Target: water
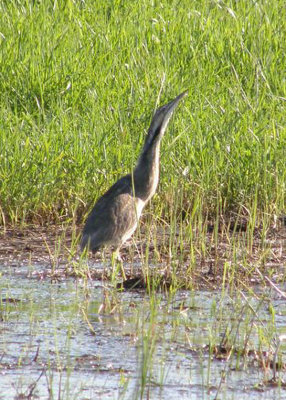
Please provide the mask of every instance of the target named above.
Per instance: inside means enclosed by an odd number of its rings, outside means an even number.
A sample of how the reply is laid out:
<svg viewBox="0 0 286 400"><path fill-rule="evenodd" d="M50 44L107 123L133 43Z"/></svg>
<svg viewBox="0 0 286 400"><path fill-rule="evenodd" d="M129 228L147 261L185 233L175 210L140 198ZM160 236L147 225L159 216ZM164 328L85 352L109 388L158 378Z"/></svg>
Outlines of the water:
<svg viewBox="0 0 286 400"><path fill-rule="evenodd" d="M286 390L282 387L272 386L264 387L260 385L265 378L270 379L273 375L273 369L264 370L253 355L246 358L249 362L237 359L237 353L228 360L216 358L207 348L210 343L218 346L226 329L233 330L229 335L237 337L233 347L241 350L248 332L250 336L247 342L250 350L259 349L265 351L275 344L272 339L279 334L286 334L286 302L275 294L267 301L260 302L259 298L247 296L247 302L242 296L234 298L219 292L195 291L181 291L174 295L158 293L151 298L144 292L119 292L100 282L68 279L53 283L46 279L35 279L41 267L31 268L6 266L1 268L0 349L0 398L7 399L126 399L215 399L276 399L286 399ZM286 348L282 342L280 350L285 363ZM285 380L285 371L277 371L279 377Z"/></svg>

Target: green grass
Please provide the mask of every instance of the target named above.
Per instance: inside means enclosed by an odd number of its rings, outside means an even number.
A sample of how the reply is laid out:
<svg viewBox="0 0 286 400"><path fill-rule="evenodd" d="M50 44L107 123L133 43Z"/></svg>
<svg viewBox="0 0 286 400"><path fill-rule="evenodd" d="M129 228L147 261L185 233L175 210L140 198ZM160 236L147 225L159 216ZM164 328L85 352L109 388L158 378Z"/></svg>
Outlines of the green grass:
<svg viewBox="0 0 286 400"><path fill-rule="evenodd" d="M35 279L37 268L32 266L29 275L23 264L16 274L14 266L3 270L0 281L1 361L0 387L3 398L28 398L28 393L35 393L29 398L71 399L81 398L92 399L103 399L107 397L122 399L135 399L160 398L177 398L181 395L209 399L260 398L263 392L266 398L285 399L285 379L286 347L282 337L285 336L285 300L274 295L271 288L237 291L235 296L228 285L224 285L221 291L210 292L195 290L181 292L161 291L140 292L117 291L109 284L92 283L88 279L66 280L52 283L47 279ZM241 387L243 381L243 393Z"/></svg>
<svg viewBox="0 0 286 400"><path fill-rule="evenodd" d="M234 210L239 214L253 215L278 215L285 208L286 154L285 112L286 90L285 70L286 10L283 1L171 1L67 1L11 1L0 3L0 94L0 216L2 224L39 223L80 220L97 198L120 176L130 171L140 151L162 84L163 88L159 104L165 103L187 88L190 93L175 114L162 144L161 179L158 194L152 201L151 213L168 221L179 220L183 208L193 223L228 214Z"/></svg>
<svg viewBox="0 0 286 400"><path fill-rule="evenodd" d="M64 223L73 227L82 221L96 199L119 177L131 170L140 151L155 107L169 101L184 90L189 89L189 95L176 110L162 143L161 176L158 192L144 213L145 230L136 234L139 239L129 250L127 259L132 270L132 260L138 261L136 246L141 254L140 262L147 285L148 306L124 299L126 294L109 287L103 291L102 309L97 300L91 311L83 309L81 297L70 315L81 314L79 327L86 326L88 343L100 321L99 313L115 316L108 333L112 338L115 332L138 341L138 398L148 394L154 384L163 385L168 373L165 362L181 327L185 329L177 342L186 344L173 350L193 364L193 352L203 360L209 349L209 372L201 371L202 381L212 388L212 367L214 358L225 358L225 373L231 375L240 362L247 368L252 361L248 349L256 351L258 364L269 352L269 362L285 354L285 345L280 347L279 334L285 332L275 319L279 314L266 295L266 279L262 277L262 294L253 293L247 285L258 277L257 268L276 282L286 282L274 265L263 271L269 260L277 260L275 250L266 238L271 223L285 210L286 154L286 84L285 75L286 53L286 8L283 0L197 1L185 0L143 1L47 1L2 0L0 7L0 225ZM180 288L195 288L198 274L204 280L210 279L210 287L220 288L220 297L214 297L211 309L199 307L201 319L196 320L196 302L188 297L179 305L171 300ZM64 232L60 231L55 244L44 243L55 278L65 242ZM85 260L73 261L76 245L75 232L68 258L73 273L81 278L91 275ZM240 235L233 235L229 220L238 228L242 218L248 219L247 230ZM79 330L67 316L68 339L64 347L69 355L73 336L69 329ZM170 289L158 294L162 269L171 283ZM13 317L3 309L5 301L0 308L4 322ZM208 340L194 349L199 334ZM128 386L129 376L122 370L122 384ZM34 322L35 309L31 308L27 317ZM162 361L159 367L156 358L157 351ZM254 235L260 226L260 240ZM170 312L174 314L172 321L166 320ZM163 295L168 299L168 308L162 300ZM258 296L259 301L253 305L251 299ZM131 315L128 327L123 321ZM50 368L51 387L54 371ZM15 306L7 302L8 311ZM207 232L211 223L214 232ZM103 330L109 325L104 321Z"/></svg>

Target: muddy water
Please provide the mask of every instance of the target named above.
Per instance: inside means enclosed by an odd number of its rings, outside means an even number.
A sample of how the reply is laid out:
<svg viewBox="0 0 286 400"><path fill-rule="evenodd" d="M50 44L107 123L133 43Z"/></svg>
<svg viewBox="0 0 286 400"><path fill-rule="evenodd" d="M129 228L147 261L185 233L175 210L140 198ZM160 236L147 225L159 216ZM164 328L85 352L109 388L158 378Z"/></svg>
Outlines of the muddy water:
<svg viewBox="0 0 286 400"><path fill-rule="evenodd" d="M139 399L216 399L286 399L286 390L280 385L262 385L263 380L271 379L274 370L260 368L257 358L247 362L235 356L226 359L209 351L207 346L211 343L217 347L227 327L235 326L236 346L240 348L249 333L248 350L262 348L266 359L269 347L265 332L272 338L278 334L286 334L286 302L273 293L268 301L263 302L247 294L248 307L244 298L235 299L217 292L193 292L181 291L174 296L157 293L151 300L144 292L118 292L96 281L92 282L69 280L55 283L36 279L35 270L39 271L40 267L31 268L2 266L1 270L0 289L1 294L0 325L0 397L6 399ZM285 372L277 371L278 378L286 380ZM286 354L286 348L281 343L282 359ZM255 314L250 312L250 306L255 310Z"/></svg>

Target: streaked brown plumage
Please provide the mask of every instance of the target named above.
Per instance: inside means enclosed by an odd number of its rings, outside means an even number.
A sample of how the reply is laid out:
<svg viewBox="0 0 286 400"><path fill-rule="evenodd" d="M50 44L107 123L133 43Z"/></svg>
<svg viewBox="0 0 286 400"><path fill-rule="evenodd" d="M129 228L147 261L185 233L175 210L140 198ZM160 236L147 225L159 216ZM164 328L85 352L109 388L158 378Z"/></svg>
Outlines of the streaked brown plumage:
<svg viewBox="0 0 286 400"><path fill-rule="evenodd" d="M107 245L114 246L116 252L119 258L119 249L126 240L130 238L137 226L141 214L144 207L154 194L158 185L159 177L159 163L160 143L168 124L170 117L182 98L187 95L187 90L178 96L172 101L158 109L153 117L143 149L140 155L136 166L132 174L128 174L117 181L103 196L99 198L87 219L84 227L81 242L81 250L87 248L95 253L101 247Z"/></svg>

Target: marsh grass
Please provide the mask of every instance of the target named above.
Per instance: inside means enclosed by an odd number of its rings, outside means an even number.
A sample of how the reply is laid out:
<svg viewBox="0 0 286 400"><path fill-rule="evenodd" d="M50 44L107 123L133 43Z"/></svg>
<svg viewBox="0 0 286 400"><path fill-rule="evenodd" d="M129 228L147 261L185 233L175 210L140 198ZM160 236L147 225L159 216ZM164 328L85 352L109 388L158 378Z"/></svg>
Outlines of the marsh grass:
<svg viewBox="0 0 286 400"><path fill-rule="evenodd" d="M236 275L236 265L242 264L246 274L250 275L249 259L257 252L255 239L258 231L261 239L260 265L267 264L267 235L285 209L286 163L284 48L286 27L285 8L282 1L268 2L242 1L238 3L214 1L170 2L160 3L150 1L122 3L108 1L100 5L93 1L60 3L46 0L40 2L18 1L2 2L0 6L1 75L0 88L2 99L0 109L0 221L4 229L11 224L20 228L32 223L48 226L52 223L73 227L73 236L70 248L70 261L76 255L77 247L76 227L81 224L97 198L118 178L132 169L142 146L154 109L187 88L189 94L174 115L162 143L160 186L140 222L140 229L134 239L136 246L127 250L131 264L139 253L146 277L150 261L156 264L167 258L167 273L175 283L181 265L187 266L186 276L191 277L196 273L198 262L202 265L211 259L214 276L222 272L220 242L228 242L228 257L222 259L231 263L227 275L232 280ZM59 238L59 243L48 249L51 262L56 268L60 252L64 245L64 238ZM239 239L233 233L241 231L242 223L247 227Z"/></svg>
<svg viewBox="0 0 286 400"><path fill-rule="evenodd" d="M175 115L163 142L161 181L158 196L153 200L152 213L159 218L178 223L182 212L202 220L207 216L216 220L217 215L244 208L248 212L250 220L256 225L256 211L278 215L285 206L285 79L284 75L285 11L282 0L273 5L267 2L242 1L238 3L213 1L176 2L157 3L150 1L122 3L108 1L100 5L93 1L57 3L45 0L40 2L17 1L1 2L0 24L1 38L1 94L0 121L1 141L0 186L2 223L20 224L82 219L98 196L120 176L131 170L141 148L162 81L165 76L160 105L185 89L189 89L189 95Z"/></svg>
<svg viewBox="0 0 286 400"><path fill-rule="evenodd" d="M225 283L222 290L207 294L191 290L181 293L176 290L161 292L157 290L132 294L116 290L111 284L96 289L83 279L78 280L76 285L71 281L59 284L41 283L17 277L5 275L0 285L1 298L0 311L5 327L3 331L3 342L5 350L1 357L2 368L23 373L15 380L15 391L25 394L32 390L35 396L48 391L51 398L75 398L89 388L91 394L97 385L90 379L90 375L106 389L114 394L114 388L107 377L119 379L118 397L138 399L155 398L158 393L162 396L171 389L175 369L178 379L186 378L187 386L199 396L210 392L214 399L214 387L218 397L226 398L233 389L233 382L241 382L241 374L246 377L245 384L249 393L254 394L254 389L249 386L253 381L263 393L266 387L277 388L277 398L279 389L284 391L285 371L285 350L279 330L284 329L283 318L284 305L274 300L271 290L235 292ZM122 356L120 350L122 346L132 359ZM175 394L182 389L176 385L172 387ZM19 280L26 285L19 292ZM15 297L18 292L18 302L7 301ZM32 377L24 380L26 370ZM248 382L247 376L250 372L252 377ZM282 311L279 321L276 316Z"/></svg>
<svg viewBox="0 0 286 400"><path fill-rule="evenodd" d="M268 267L269 260L285 260L283 254L279 259L268 238L276 235L278 218L285 210L286 155L285 110L285 77L286 9L282 0L272 2L243 0L239 2L173 0L162 2L150 1L60 2L44 0L36 2L11 0L0 3L0 222L4 230L10 225L22 228L31 223L49 227L54 222L64 227L53 242L43 240L51 267L51 275L55 276L63 253L67 260L66 273L87 281L92 272L83 255L76 259L78 242L76 227L81 224L97 198L117 179L132 169L142 146L154 109L188 88L189 94L174 115L162 143L160 184L157 193L145 211L132 245L125 250L132 276L135 262L139 262L146 285L148 307L134 313L134 337L139 336L138 357L139 371L136 396L142 398L150 396L154 381L164 384L165 372L162 366L161 378L155 379L156 353L167 336L164 329L167 325L159 316L161 309L168 316L168 309L160 296L167 296L169 306L181 287L191 291L204 281L208 288L219 288L219 301L214 302L207 322L208 336L207 347L201 346L195 354L203 358L208 351L208 372L202 371L202 379L211 387L213 358L227 361L216 396L222 391L223 379L234 368L264 368L266 385L274 377L279 384L284 349L280 345L274 307L265 312L263 321L259 313L272 298L252 291L250 283L262 282L266 291L265 269L269 277L276 272ZM96 312L117 317L122 323L126 310L116 287L120 270L118 264L108 276L114 285L103 290L102 307ZM195 334L191 313L193 304L181 304L171 326L171 342L175 341L179 326L184 325L186 342L191 352ZM77 309L91 334L93 328L86 302ZM1 317L5 322L12 318L13 305L1 302ZM46 374L48 384L53 391L54 371L51 365ZM60 348L51 356L63 368ZM72 226L72 235L67 246L64 228ZM161 287L161 276L169 279L168 291ZM103 253L103 265L110 266L109 253ZM68 330L67 356L73 335ZM254 351L256 357L252 363L248 348ZM31 319L37 302L31 302ZM259 299L254 308L249 298ZM163 366L168 348L161 358ZM59 381L58 391L64 390ZM52 320L57 325L58 315Z"/></svg>

